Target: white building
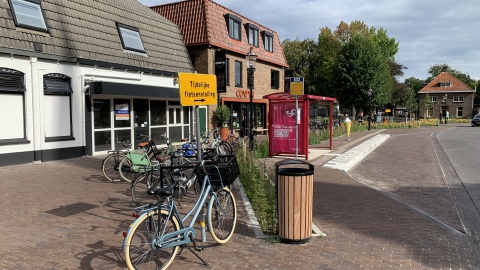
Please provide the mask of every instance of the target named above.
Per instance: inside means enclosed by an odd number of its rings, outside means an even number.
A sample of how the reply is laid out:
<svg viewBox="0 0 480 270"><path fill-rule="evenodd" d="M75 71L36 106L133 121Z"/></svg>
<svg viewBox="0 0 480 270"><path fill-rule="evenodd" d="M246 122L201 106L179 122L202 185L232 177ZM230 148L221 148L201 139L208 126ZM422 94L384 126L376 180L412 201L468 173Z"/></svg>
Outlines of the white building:
<svg viewBox="0 0 480 270"><path fill-rule="evenodd" d="M135 149L138 134L146 134L155 139L164 132L174 141L189 136L192 124L190 108L180 106L177 78L178 72L192 72L193 68L178 27L174 24L135 0L99 0L95 1L73 0L0 0L0 107L3 111L0 115L0 166L45 161L105 153L109 150L122 149L121 143L130 142Z"/></svg>

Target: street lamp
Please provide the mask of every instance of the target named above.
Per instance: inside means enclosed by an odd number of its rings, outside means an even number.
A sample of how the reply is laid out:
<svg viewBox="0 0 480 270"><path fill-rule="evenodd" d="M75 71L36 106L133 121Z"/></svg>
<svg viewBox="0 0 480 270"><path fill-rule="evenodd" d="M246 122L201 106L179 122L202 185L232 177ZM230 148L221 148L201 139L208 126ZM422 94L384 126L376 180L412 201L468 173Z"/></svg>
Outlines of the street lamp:
<svg viewBox="0 0 480 270"><path fill-rule="evenodd" d="M253 52L253 47L249 47L251 48L246 56L247 64L247 78L248 86L250 90L250 102L249 123L250 121L249 128L249 138L250 150L253 151L254 146L253 142L254 138L254 130L253 132L254 124L254 120L253 115L254 111L253 106L253 95L254 81L255 63L257 59L257 55Z"/></svg>
<svg viewBox="0 0 480 270"><path fill-rule="evenodd" d="M443 111L444 119L445 119L444 122L446 125L447 121L447 116L446 118L447 109L446 104L448 95L447 94L446 92L443 97L444 107L444 113Z"/></svg>
<svg viewBox="0 0 480 270"><path fill-rule="evenodd" d="M373 92L373 91L370 86L370 88L367 92L369 99L369 103L368 107L369 112L368 119L368 129L370 132L371 126L371 120L372 122L371 115L371 99Z"/></svg>

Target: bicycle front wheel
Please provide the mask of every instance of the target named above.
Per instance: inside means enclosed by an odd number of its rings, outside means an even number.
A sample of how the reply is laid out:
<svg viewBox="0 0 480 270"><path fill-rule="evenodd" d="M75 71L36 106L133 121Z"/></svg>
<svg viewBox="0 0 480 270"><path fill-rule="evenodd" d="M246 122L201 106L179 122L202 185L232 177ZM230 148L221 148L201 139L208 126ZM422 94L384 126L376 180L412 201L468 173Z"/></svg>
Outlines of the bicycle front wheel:
<svg viewBox="0 0 480 270"><path fill-rule="evenodd" d="M228 142L224 141L220 141L217 146L216 148L217 154L222 155L228 155L232 154L232 148L230 144Z"/></svg>
<svg viewBox="0 0 480 270"><path fill-rule="evenodd" d="M110 154L103 160L102 165L102 171L104 176L110 181L120 180L121 178L120 174L119 173L119 166L120 160L125 156L122 152L120 153L114 153Z"/></svg>
<svg viewBox="0 0 480 270"><path fill-rule="evenodd" d="M149 190L153 190L160 187L159 173L152 172L148 171L149 172L140 173L135 179L132 183L131 188L131 195L134 202L137 206L139 206L154 202L156 199L154 195L150 195L146 192Z"/></svg>
<svg viewBox="0 0 480 270"><path fill-rule="evenodd" d="M164 210L155 210L149 215L144 215L139 218L143 219L136 223L129 229L133 232L128 234L125 244L125 257L127 265L129 269L166 269L173 261L178 251L179 246L164 248L157 247L153 243L163 234L176 231L180 229L179 223L175 215L168 219L168 211Z"/></svg>
<svg viewBox="0 0 480 270"><path fill-rule="evenodd" d="M136 177L138 173L133 172L132 170L133 164L132 162L128 156L124 156L124 158L120 161L119 168L119 172L122 179L128 182L132 182Z"/></svg>
<svg viewBox="0 0 480 270"><path fill-rule="evenodd" d="M208 206L207 215L209 230L213 238L217 243L222 244L228 242L232 236L236 225L237 213L236 203L233 195L231 191L227 188L220 189L216 194L211 196Z"/></svg>

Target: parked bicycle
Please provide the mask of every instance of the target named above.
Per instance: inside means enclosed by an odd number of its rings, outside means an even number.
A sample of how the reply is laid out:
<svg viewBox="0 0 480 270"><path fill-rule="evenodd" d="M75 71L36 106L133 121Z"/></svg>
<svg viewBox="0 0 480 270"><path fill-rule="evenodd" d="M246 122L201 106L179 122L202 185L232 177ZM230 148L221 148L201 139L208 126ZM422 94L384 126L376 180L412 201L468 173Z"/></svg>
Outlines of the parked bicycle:
<svg viewBox="0 0 480 270"><path fill-rule="evenodd" d="M139 207L134 210L139 216L130 226L128 230L124 235L123 249L128 269L166 269L173 261L176 255L181 253L185 247L189 250L206 265L209 264L195 252L204 250L196 244L196 233L194 225L200 215L201 236L202 242L206 242L206 227L211 234L213 239L220 244L227 243L232 236L236 225L237 212L236 204L233 194L226 186L232 184L239 175L239 170L235 156L221 156L211 161L203 161L194 167L198 177L202 178L202 189L200 195L193 206L187 214L181 217L175 200L183 195L178 190L178 184L175 183L164 188L154 190L153 193L161 199L155 203ZM193 250L188 246L191 242L193 246ZM186 225L187 219L191 221Z"/></svg>
<svg viewBox="0 0 480 270"><path fill-rule="evenodd" d="M108 155L103 159L101 167L103 175L110 181L119 181L122 179L119 172L119 166L120 162L125 156L125 152L130 148L131 144L129 143L125 143L121 146L125 149L123 150L118 150L108 151Z"/></svg>
<svg viewBox="0 0 480 270"><path fill-rule="evenodd" d="M162 155L162 151L158 149L154 141L147 135L140 135L143 140L149 140L145 142L139 143L138 146L142 149L138 150L133 150L127 149L124 156L120 162L119 167L120 176L127 182L132 182L138 175L138 174L158 165L159 162L164 162L163 158L164 159L168 159L168 156ZM161 135L160 139L163 137Z"/></svg>

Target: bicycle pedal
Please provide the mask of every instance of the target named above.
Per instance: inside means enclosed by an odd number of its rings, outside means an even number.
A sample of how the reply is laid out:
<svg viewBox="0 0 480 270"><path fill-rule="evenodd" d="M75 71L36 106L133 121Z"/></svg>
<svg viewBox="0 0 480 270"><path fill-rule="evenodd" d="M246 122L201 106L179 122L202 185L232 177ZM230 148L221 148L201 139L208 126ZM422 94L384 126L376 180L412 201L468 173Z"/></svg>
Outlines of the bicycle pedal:
<svg viewBox="0 0 480 270"><path fill-rule="evenodd" d="M192 241L192 244L195 250L196 251L200 252L200 251L204 250L204 248L197 245L196 242L197 241Z"/></svg>

